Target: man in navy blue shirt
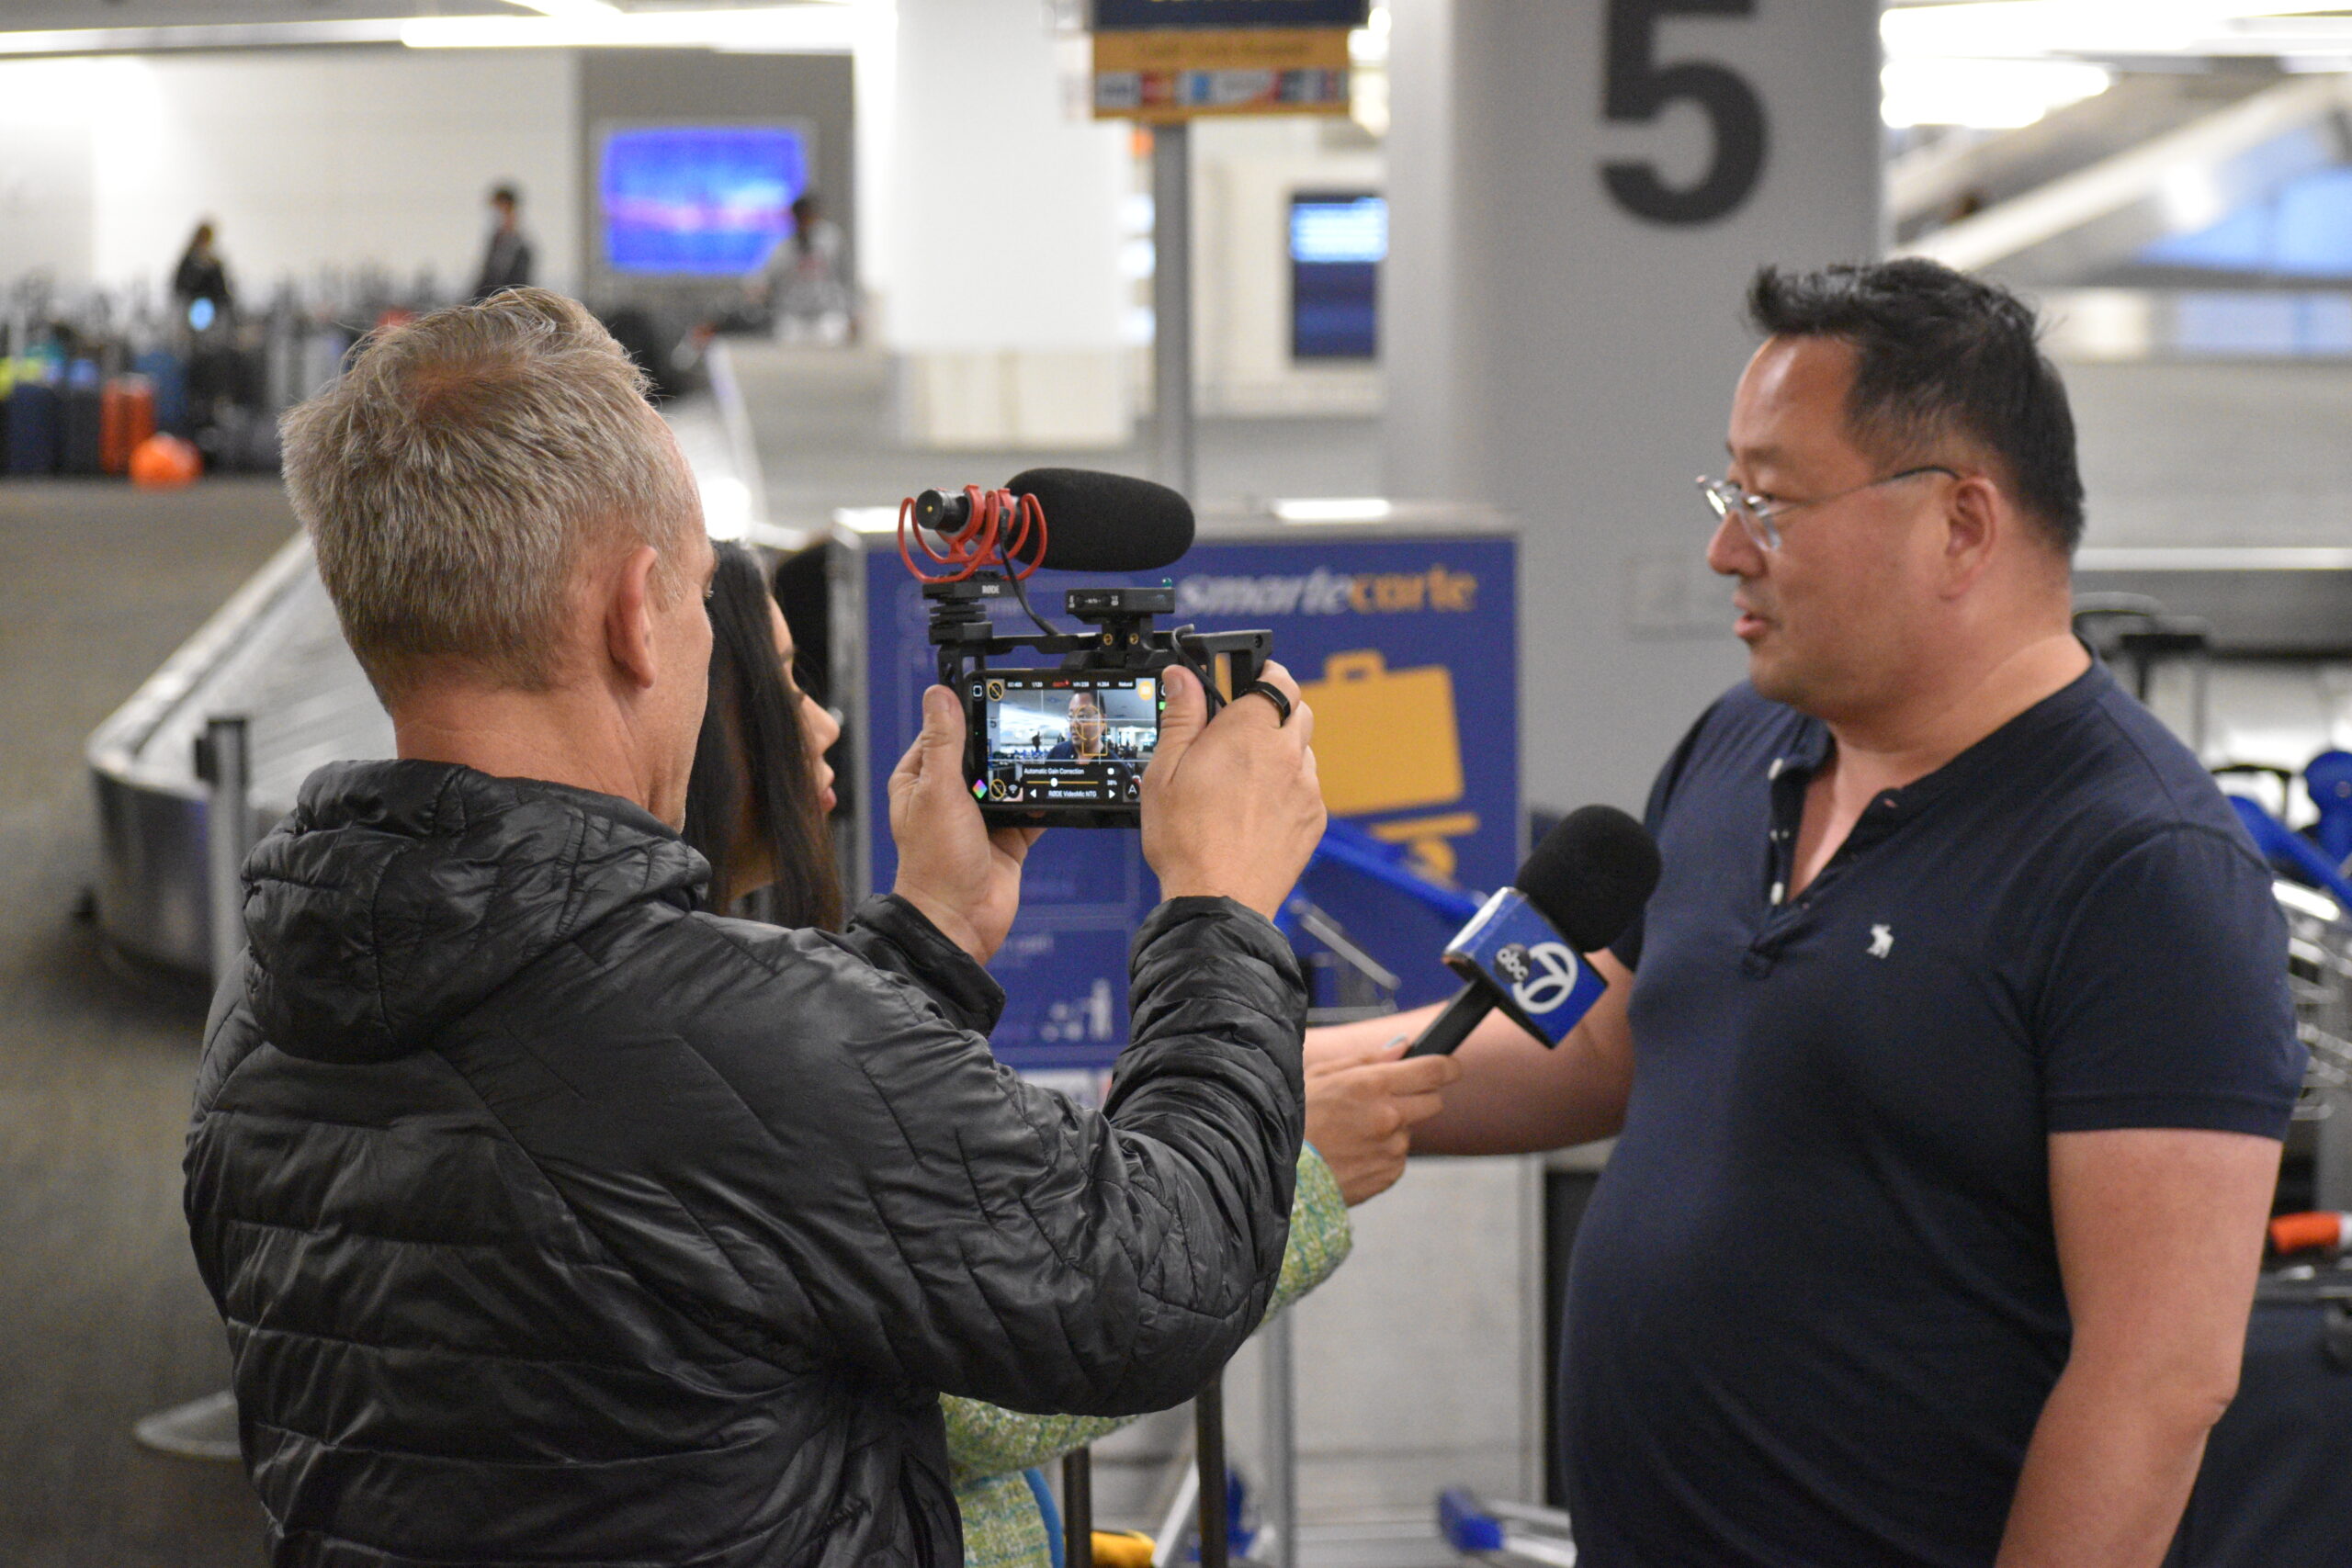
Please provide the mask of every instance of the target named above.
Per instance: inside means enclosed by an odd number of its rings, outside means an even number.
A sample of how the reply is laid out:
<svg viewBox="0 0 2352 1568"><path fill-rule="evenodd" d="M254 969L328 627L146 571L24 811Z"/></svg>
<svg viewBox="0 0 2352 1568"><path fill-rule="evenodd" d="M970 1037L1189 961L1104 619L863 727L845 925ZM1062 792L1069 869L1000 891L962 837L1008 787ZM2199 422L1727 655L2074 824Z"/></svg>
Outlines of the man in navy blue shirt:
<svg viewBox="0 0 2352 1568"><path fill-rule="evenodd" d="M1702 715L1659 776L1647 810L1666 869L1641 924L1598 963L1611 990L1566 1043L1549 1053L1498 1019L1470 1039L1444 1112L1412 1132L1416 1153L1526 1152L1620 1135L1577 1240L1567 1303L1560 1425L1577 1542L1590 1566L2155 1568L2172 1538L2211 1424L2232 1398L2279 1150L2301 1072L2268 873L2196 759L2097 666L2070 629L2069 561L2083 525L2071 413L2030 310L2007 292L1922 261L1757 277L1748 303L1764 341L1734 395L1726 479L1708 482L1713 570L1740 580L1734 597L1750 676ZM1311 1052L1359 1043L1333 1030Z"/></svg>

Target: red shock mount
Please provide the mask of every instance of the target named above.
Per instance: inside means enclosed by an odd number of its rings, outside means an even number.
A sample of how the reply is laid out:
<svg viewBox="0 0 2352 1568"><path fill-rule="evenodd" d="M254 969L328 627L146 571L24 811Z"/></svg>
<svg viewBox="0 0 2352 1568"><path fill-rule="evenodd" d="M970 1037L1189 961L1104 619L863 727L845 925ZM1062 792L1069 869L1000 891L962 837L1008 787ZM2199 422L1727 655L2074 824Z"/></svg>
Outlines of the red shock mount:
<svg viewBox="0 0 2352 1568"><path fill-rule="evenodd" d="M967 485L963 488L965 522L952 534L938 526L944 548L934 547L926 536L926 525L917 517L918 498L902 499L898 519L898 543L902 560L914 578L927 584L962 581L985 570L1002 569L1015 581L1024 581L1036 570L1046 550L1046 525L1043 508L1035 496ZM927 570L914 558L918 547L929 560L950 570L934 573Z"/></svg>

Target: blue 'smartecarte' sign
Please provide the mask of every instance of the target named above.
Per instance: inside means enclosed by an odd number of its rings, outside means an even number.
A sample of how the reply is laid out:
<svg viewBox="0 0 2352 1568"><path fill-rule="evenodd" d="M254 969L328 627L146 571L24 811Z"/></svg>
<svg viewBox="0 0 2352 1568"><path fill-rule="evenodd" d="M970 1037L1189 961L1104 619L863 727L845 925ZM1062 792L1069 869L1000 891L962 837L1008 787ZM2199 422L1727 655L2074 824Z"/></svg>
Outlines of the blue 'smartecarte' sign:
<svg viewBox="0 0 2352 1568"><path fill-rule="evenodd" d="M1170 28L1358 28L1366 24L1370 0L1093 0L1091 24L1095 31L1158 30Z"/></svg>
<svg viewBox="0 0 2352 1568"><path fill-rule="evenodd" d="M1178 612L1161 626L1191 624L1204 631L1264 627L1315 710L1318 772L1331 812L1476 891L1508 884L1521 851L1516 624L1516 542L1504 537L1452 536L1201 544L1174 569ZM1158 893L1133 831L1064 829L1046 832L1027 859L1020 919L990 967L1009 994L994 1041L1000 1057L1023 1069L1100 1070L1125 1044L1128 942ZM865 556L867 707L861 731L872 739L865 822L887 822L887 776L918 729L921 691L936 678L924 602L893 550ZM1344 867L1314 867L1305 890L1361 946L1403 979L1402 1005L1442 999L1456 984L1439 956L1457 924ZM1041 572L1029 582L1031 601L1058 624L1063 590L1123 580ZM896 860L886 832L871 844L874 886L889 887Z"/></svg>

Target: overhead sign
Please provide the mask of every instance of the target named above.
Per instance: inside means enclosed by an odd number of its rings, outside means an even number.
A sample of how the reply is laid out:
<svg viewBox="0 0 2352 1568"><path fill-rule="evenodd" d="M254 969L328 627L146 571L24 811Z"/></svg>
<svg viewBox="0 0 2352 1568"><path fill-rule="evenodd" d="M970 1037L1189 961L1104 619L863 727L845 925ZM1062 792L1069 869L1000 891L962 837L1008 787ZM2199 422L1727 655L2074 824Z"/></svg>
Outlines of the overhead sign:
<svg viewBox="0 0 2352 1568"><path fill-rule="evenodd" d="M1282 28L1253 27L1235 28L1182 28L1148 31L1102 31L1093 39L1094 117L1170 122L1214 115L1347 114L1351 64L1344 27Z"/></svg>
<svg viewBox="0 0 2352 1568"><path fill-rule="evenodd" d="M1094 0L1090 28L1096 32L1197 28L1238 29L1271 28L1353 28L1366 25L1370 0Z"/></svg>

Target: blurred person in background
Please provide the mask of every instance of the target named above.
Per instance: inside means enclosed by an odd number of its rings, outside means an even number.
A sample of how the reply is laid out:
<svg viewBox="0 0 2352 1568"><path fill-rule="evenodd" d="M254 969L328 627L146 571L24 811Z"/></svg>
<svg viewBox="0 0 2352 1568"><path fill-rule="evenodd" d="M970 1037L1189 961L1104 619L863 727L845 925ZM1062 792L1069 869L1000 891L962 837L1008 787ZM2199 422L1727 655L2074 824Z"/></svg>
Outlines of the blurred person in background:
<svg viewBox="0 0 2352 1568"><path fill-rule="evenodd" d="M842 730L838 719L797 682L794 635L750 549L719 542L710 604L713 637L709 694L688 792L684 839L713 866L709 902L719 911L763 899L762 917L780 926L834 929L841 919L838 882L823 824L834 806L833 775L824 758ZM1344 1211L1388 1189L1403 1172L1411 1125L1439 1110L1437 1093L1461 1071L1450 1056L1396 1060L1401 1046L1380 1046L1319 1063L1306 1082L1306 1141L1298 1158L1288 1241L1269 1317L1323 1282L1349 1255L1353 1236ZM942 1400L967 1568L1049 1568L1054 1541L1038 1496L1045 1482L1037 1468L1124 1427L1134 1418L1033 1415L950 1394Z"/></svg>
<svg viewBox="0 0 2352 1568"><path fill-rule="evenodd" d="M178 319L195 332L202 334L217 323L224 325L234 303L231 283L217 248L217 233L214 222L208 219L198 223L174 270L172 290Z"/></svg>
<svg viewBox="0 0 2352 1568"><path fill-rule="evenodd" d="M1304 974L1271 919L1322 830L1308 708L1279 665L1266 677L1293 706L1240 699L1211 719L1197 681L1172 680L1159 761L1143 801L1142 848L1166 897L1134 939L1131 1043L1102 1111L1019 1081L988 1050L1003 996L983 967L1012 922L1032 830L988 830L962 780L963 710L941 686L888 785L898 881L832 932L730 920L702 908L710 866L678 838L710 680L712 555L692 473L619 345L576 301L522 288L382 333L333 388L287 416L288 485L346 638L391 716L399 759L322 767L244 867L247 949L222 977L199 1063L185 1199L198 1265L227 1326L242 1446L277 1564L697 1562L707 1568L961 1562L941 1395L1100 1416L1161 1408L1191 1395L1256 1327L1281 1270L1303 1121Z"/></svg>
<svg viewBox="0 0 2352 1568"><path fill-rule="evenodd" d="M854 334L854 298L844 275L845 242L840 227L822 216L821 197L812 191L801 194L792 204L793 231L776 243L751 284L750 293L769 310L775 333L780 341L838 344Z"/></svg>
<svg viewBox="0 0 2352 1568"><path fill-rule="evenodd" d="M187 430L213 464L234 460L234 434L248 427L238 405L246 373L239 352L233 291L218 247L216 225L209 219L198 223L174 272L172 285L175 311L172 341L184 356Z"/></svg>
<svg viewBox="0 0 2352 1568"><path fill-rule="evenodd" d="M492 190L488 201L492 215L492 227L470 299L477 304L507 288L527 287L534 281L534 249L519 220L520 194L513 185L502 184Z"/></svg>

